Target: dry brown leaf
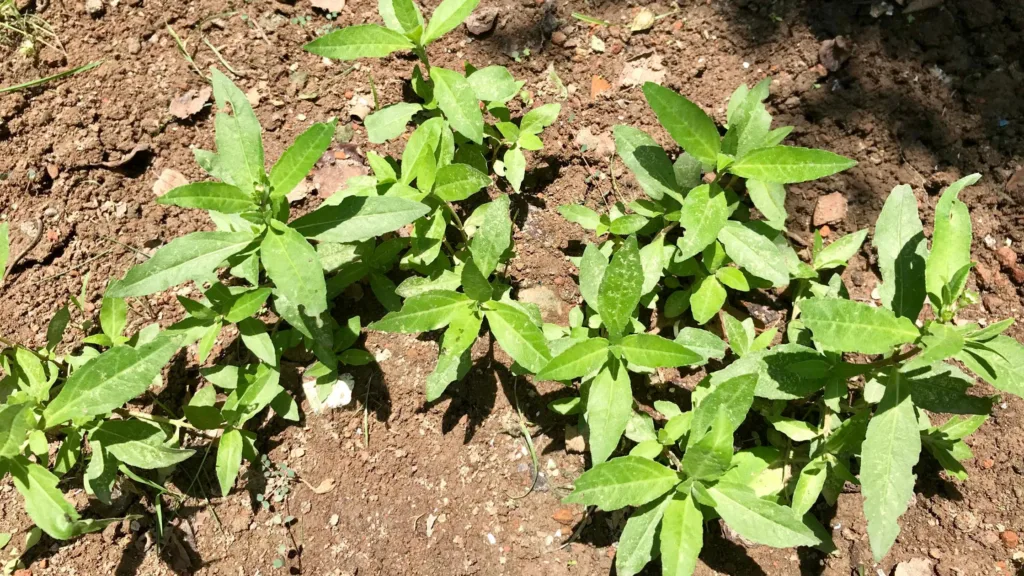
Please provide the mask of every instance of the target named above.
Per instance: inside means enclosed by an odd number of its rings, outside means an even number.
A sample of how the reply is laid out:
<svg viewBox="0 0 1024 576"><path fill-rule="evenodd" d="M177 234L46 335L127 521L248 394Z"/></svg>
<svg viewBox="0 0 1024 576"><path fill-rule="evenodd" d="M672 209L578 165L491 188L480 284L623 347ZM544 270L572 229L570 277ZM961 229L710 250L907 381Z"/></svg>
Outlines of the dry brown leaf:
<svg viewBox="0 0 1024 576"><path fill-rule="evenodd" d="M314 8L318 8L328 12L339 12L344 9L346 2L345 0L311 0L311 3Z"/></svg>
<svg viewBox="0 0 1024 576"><path fill-rule="evenodd" d="M637 13L632 22L630 29L633 32L638 32L647 30L654 26L656 18L654 13L651 10L644 8Z"/></svg>
<svg viewBox="0 0 1024 576"><path fill-rule="evenodd" d="M171 169L164 169L161 173L158 179L154 184L152 190L157 197L161 196L175 188L189 184L188 179L178 171Z"/></svg>
<svg viewBox="0 0 1024 576"><path fill-rule="evenodd" d="M205 87L197 91L193 89L180 95L172 100L169 107L169 113L180 119L186 119L201 111L204 105L209 101L212 94L212 87Z"/></svg>
<svg viewBox="0 0 1024 576"><path fill-rule="evenodd" d="M625 64L617 83L619 87L633 87L642 85L647 82L652 82L660 85L664 81L667 71L663 65L661 56L656 53L646 58L642 58Z"/></svg>
<svg viewBox="0 0 1024 576"><path fill-rule="evenodd" d="M333 491L336 485L336 480L333 478L325 478L318 486L311 488L315 494L325 494Z"/></svg>
<svg viewBox="0 0 1024 576"><path fill-rule="evenodd" d="M594 75L592 79L591 95L592 99L596 99L600 94L611 89L611 84L606 80L600 76Z"/></svg>

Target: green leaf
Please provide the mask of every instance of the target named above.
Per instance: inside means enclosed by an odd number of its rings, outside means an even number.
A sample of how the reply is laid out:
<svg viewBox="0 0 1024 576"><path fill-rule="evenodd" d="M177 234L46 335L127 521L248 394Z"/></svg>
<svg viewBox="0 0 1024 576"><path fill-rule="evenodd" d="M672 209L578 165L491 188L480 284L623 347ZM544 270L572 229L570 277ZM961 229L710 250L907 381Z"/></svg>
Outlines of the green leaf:
<svg viewBox="0 0 1024 576"><path fill-rule="evenodd" d="M736 267L726 266L715 271L716 278L724 285L735 290L747 292L751 289L749 281L746 275Z"/></svg>
<svg viewBox="0 0 1024 576"><path fill-rule="evenodd" d="M828 475L825 461L820 457L813 460L801 469L792 498L792 509L797 515L802 516L810 511L821 493Z"/></svg>
<svg viewBox="0 0 1024 576"><path fill-rule="evenodd" d="M471 298L479 302L486 302L492 299L493 293L493 288L486 278L478 268L474 259L470 257L462 268L461 279L461 283L465 294Z"/></svg>
<svg viewBox="0 0 1024 576"><path fill-rule="evenodd" d="M921 339L922 352L905 363L901 369L904 373L920 368L929 366L954 356L962 350L965 344L964 334L952 326L931 321L926 328L926 333Z"/></svg>
<svg viewBox="0 0 1024 576"><path fill-rule="evenodd" d="M641 262L644 273L644 281L640 292L644 295L650 294L655 289L662 278L666 267L670 258L670 253L665 250L665 233L660 233L648 244L640 250L640 254Z"/></svg>
<svg viewBox="0 0 1024 576"><path fill-rule="evenodd" d="M102 301L100 315L100 324L104 334L114 341L122 336L127 323L127 305L124 299L105 296Z"/></svg>
<svg viewBox="0 0 1024 576"><path fill-rule="evenodd" d="M361 58L381 58L399 50L411 50L416 46L401 33L373 24L366 24L346 27L326 34L304 45L302 49L317 55L338 60L353 60Z"/></svg>
<svg viewBox="0 0 1024 576"><path fill-rule="evenodd" d="M249 317L257 314L272 292L269 288L258 288L241 293L234 298L225 312L224 311L225 318L228 322L235 323Z"/></svg>
<svg viewBox="0 0 1024 576"><path fill-rule="evenodd" d="M624 365L613 358L609 358L608 362L590 383L584 396L586 407L585 416L589 433L588 441L592 457L592 461L596 464L603 462L613 453L626 429L632 415L632 393L628 371Z"/></svg>
<svg viewBox="0 0 1024 576"><path fill-rule="evenodd" d="M423 17L415 3L411 0L378 0L378 10L387 27L390 29L403 34L411 33L417 28L423 26Z"/></svg>
<svg viewBox="0 0 1024 576"><path fill-rule="evenodd" d="M724 247L727 255L742 268L753 275L771 282L774 287L781 287L788 285L789 275L785 257L774 242L756 231L753 227L740 222L730 221L725 224L718 234L717 238Z"/></svg>
<svg viewBox="0 0 1024 576"><path fill-rule="evenodd" d="M401 174L401 183L410 184L413 180L417 180L417 188L425 193L431 190L437 169L435 152L440 144L441 133L445 128L444 118L435 117L426 121L413 131L402 153L400 170Z"/></svg>
<svg viewBox="0 0 1024 576"><path fill-rule="evenodd" d="M608 258L602 253L598 244L594 243L588 243L584 251L579 267L579 276L580 292L587 304L595 310L600 311L599 302L600 287L608 265Z"/></svg>
<svg viewBox="0 0 1024 576"><path fill-rule="evenodd" d="M733 174L746 178L781 184L798 183L822 178L848 169L856 165L856 161L827 151L797 147L775 146L751 151L731 165L727 170Z"/></svg>
<svg viewBox="0 0 1024 576"><path fill-rule="evenodd" d="M404 198L392 196L349 196L336 205L324 205L312 212L291 222L289 227L306 237L322 242L350 243L364 241L398 229L426 215L430 209L425 204Z"/></svg>
<svg viewBox="0 0 1024 576"><path fill-rule="evenodd" d="M775 229L780 230L784 228L788 215L785 208L786 190L783 184L763 182L759 180L749 179L746 183L746 189L754 205L766 218L766 223Z"/></svg>
<svg viewBox="0 0 1024 576"><path fill-rule="evenodd" d="M537 375L537 380L546 380L567 381L583 377L592 373L599 368L607 361L609 342L603 338L589 338L571 346L560 354L554 357Z"/></svg>
<svg viewBox="0 0 1024 576"><path fill-rule="evenodd" d="M971 263L970 253L972 233L972 225L967 205L958 199L958 195L963 189L976 183L981 178L981 174L972 174L953 183L945 190L935 208L935 220L931 251L927 258L925 273L927 293L931 295L937 300L941 300L942 287L951 281L959 270ZM943 302L944 307L952 302Z"/></svg>
<svg viewBox="0 0 1024 576"><path fill-rule="evenodd" d="M814 262L814 268L817 270L824 270L844 266L859 250L867 236L868 230L864 229L855 233L847 235L837 239L815 255Z"/></svg>
<svg viewBox="0 0 1024 576"><path fill-rule="evenodd" d="M675 257L679 260L686 260L698 254L715 241L728 220L730 213L726 195L718 186L703 184L689 191L680 209L680 224L686 232L677 243L679 251Z"/></svg>
<svg viewBox="0 0 1024 576"><path fill-rule="evenodd" d="M484 277L488 277L496 268L502 257L511 245L511 232L512 224L509 214L509 199L507 195L501 195L493 201L478 208L478 212L483 211L482 223L474 234L469 244L469 250L472 256Z"/></svg>
<svg viewBox="0 0 1024 576"><path fill-rule="evenodd" d="M672 470L651 460L635 456L626 456L598 464L581 475L575 482L573 492L562 501L566 503L573 503L587 506L594 505L605 511L616 510L628 506L641 506L657 499L671 490L680 482L679 476Z"/></svg>
<svg viewBox="0 0 1024 576"><path fill-rule="evenodd" d="M484 188L490 185L491 181L488 175L466 164L454 163L445 166L438 170L434 185L433 193L443 200L451 202L464 200Z"/></svg>
<svg viewBox="0 0 1024 576"><path fill-rule="evenodd" d="M598 293L599 306L602 321L613 338L621 336L629 325L634 311L639 303L644 277L636 236L630 236L622 244L615 253L603 276Z"/></svg>
<svg viewBox="0 0 1024 576"><path fill-rule="evenodd" d="M218 152L217 156L219 167L225 171L225 181L238 187L250 194L256 190L256 185L262 183L265 177L264 154L261 137L261 129L257 118L245 94L215 67L212 71L212 81L215 100L219 111L215 117L215 139ZM229 103L232 112L230 115L225 112Z"/></svg>
<svg viewBox="0 0 1024 576"><path fill-rule="evenodd" d="M812 531L792 509L758 497L750 487L720 481L717 485L707 488L717 505L715 509L732 529L745 538L756 543L781 548L800 546L814 546L821 543L821 539Z"/></svg>
<svg viewBox="0 0 1024 576"><path fill-rule="evenodd" d="M244 442L240 431L236 429L230 429L223 434L218 445L216 464L216 473L222 495L227 496L234 484L241 466L243 447Z"/></svg>
<svg viewBox="0 0 1024 576"><path fill-rule="evenodd" d="M217 319L206 330L201 338L197 347L197 356L200 363L204 363L212 349L222 329L223 325L221 320Z"/></svg>
<svg viewBox="0 0 1024 576"><path fill-rule="evenodd" d="M900 529L898 519L906 510L914 495L915 476L912 471L919 459L921 448L920 432L908 385L903 375L894 369L889 371L884 395L869 423L862 449L860 477L864 499L864 512L868 522L868 533L873 554L876 561L881 561L895 541Z"/></svg>
<svg viewBox="0 0 1024 576"><path fill-rule="evenodd" d="M326 286L320 263L315 250L299 231L275 221L268 228L260 247L260 260L269 277L284 297L297 306L308 316L314 317L327 310Z"/></svg>
<svg viewBox="0 0 1024 576"><path fill-rule="evenodd" d="M896 316L892 311L849 300L825 298L812 298L800 302L801 317L804 323L811 331L815 341L830 350L845 352L858 352L864 354L882 354L890 352L897 346L914 342L920 335L918 328L908 318Z"/></svg>
<svg viewBox="0 0 1024 576"><path fill-rule="evenodd" d="M700 285L690 298L691 312L695 321L701 326L713 318L718 312L726 301L727 293L715 276L706 276L701 281Z"/></svg>
<svg viewBox="0 0 1024 576"><path fill-rule="evenodd" d="M483 118L479 107L479 103L468 80L457 72L437 67L431 67L430 72L434 85L434 94L440 108L454 129L476 144L481 144L483 136ZM449 2L454 0L445 0Z"/></svg>
<svg viewBox="0 0 1024 576"><path fill-rule="evenodd" d="M737 356L745 356L752 344L755 337L752 318L747 321L741 322L730 314L726 313L723 317L725 332L730 347Z"/></svg>
<svg viewBox="0 0 1024 576"><path fill-rule="evenodd" d="M407 125L415 114L424 108L419 104L402 102L385 107L367 116L364 121L368 140L375 144L382 144L399 136L405 131Z"/></svg>
<svg viewBox="0 0 1024 576"><path fill-rule="evenodd" d="M149 260L131 269L122 280L113 282L107 289L106 296L119 298L152 294L191 280L204 279L229 257L240 252L252 243L254 236L248 232L197 232L176 239L158 250Z"/></svg>
<svg viewBox="0 0 1024 576"><path fill-rule="evenodd" d="M726 343L713 333L701 329L689 327L684 327L679 332L673 341L681 344L689 350L701 356L701 362L697 365L704 365L710 358L719 359L724 358L727 348Z"/></svg>
<svg viewBox="0 0 1024 576"><path fill-rule="evenodd" d="M241 339L246 348L250 351L260 360L268 364L276 366L278 362L276 350L269 334L268 334L266 325L260 320L255 318L245 318L237 324Z"/></svg>
<svg viewBox="0 0 1024 576"><path fill-rule="evenodd" d="M688 478L693 478L699 480L713 481L719 479L730 468L733 452L733 431L727 407L722 406L719 410L708 432L695 442L689 440L682 462L682 470L686 473Z"/></svg>
<svg viewBox="0 0 1024 576"><path fill-rule="evenodd" d="M899 185L891 191L878 217L872 242L878 253L878 264L882 279L879 289L881 300L884 306L894 311L897 315L916 320L921 310L926 296L925 281L925 261L928 256L928 249L918 211L917 200L909 185Z"/></svg>
<svg viewBox="0 0 1024 576"><path fill-rule="evenodd" d="M164 205L173 205L185 208L194 208L215 211L227 214L233 214L255 209L255 205L250 194L231 184L211 182L200 182L177 187L157 198L157 203Z"/></svg>
<svg viewBox="0 0 1024 576"><path fill-rule="evenodd" d="M167 329L150 342L137 348L126 346L115 347L101 354L74 371L65 383L59 394L49 403L42 414L49 427L71 420L77 423L85 422L94 416L108 413L143 393L160 374L163 368L180 348L194 341L200 336L194 331L174 331Z"/></svg>
<svg viewBox="0 0 1024 576"><path fill-rule="evenodd" d="M670 197L681 198L682 193L676 181L672 164L664 150L646 132L626 125L616 125L613 129L616 151L623 162L634 174L639 184L650 197L660 201L667 193Z"/></svg>
<svg viewBox="0 0 1024 576"><path fill-rule="evenodd" d="M654 544L665 511L672 499L671 495L666 495L639 508L631 514L621 534L616 552L615 563L617 576L636 576L652 559Z"/></svg>
<svg viewBox="0 0 1024 576"><path fill-rule="evenodd" d="M554 400L547 405L548 409L560 415L570 415L583 414L584 408L580 397L569 397L567 398L561 398Z"/></svg>
<svg viewBox="0 0 1024 576"><path fill-rule="evenodd" d="M269 177L273 197L283 197L290 193L306 176L330 146L335 132L335 121L328 123L315 123L298 137L294 143L285 151L272 168Z"/></svg>
<svg viewBox="0 0 1024 576"><path fill-rule="evenodd" d="M142 469L154 469L168 467L186 460L194 454L194 450L174 448L167 445L167 434L161 427L155 424L136 419L127 420L107 420L90 433L90 441L99 441L103 448L123 463Z"/></svg>
<svg viewBox="0 0 1024 576"><path fill-rule="evenodd" d="M545 367L552 357L542 332L526 313L511 304L495 301L485 304L486 316L491 332L504 350L521 366L530 372L535 374Z"/></svg>
<svg viewBox="0 0 1024 576"><path fill-rule="evenodd" d="M541 133L544 129L552 124L556 121L561 109L561 105L557 103L550 103L532 109L525 114L520 123L520 130L521 134L530 134L535 135Z"/></svg>
<svg viewBox="0 0 1024 576"><path fill-rule="evenodd" d="M676 160L673 164L673 170L676 182L680 190L688 191L698 186L702 183L702 174L703 170L701 162L689 154L684 152L678 156Z"/></svg>
<svg viewBox="0 0 1024 576"><path fill-rule="evenodd" d="M526 162L525 157L522 151L519 147L508 148L503 157L503 160L505 173L505 177L516 192L521 191L522 184L525 177L525 170Z"/></svg>
<svg viewBox="0 0 1024 576"><path fill-rule="evenodd" d="M707 164L714 164L721 148L721 142L716 123L700 107L673 91L651 82L643 84L643 93L662 126L666 129L674 140L690 155Z"/></svg>
<svg viewBox="0 0 1024 576"><path fill-rule="evenodd" d="M994 398L968 395L967 391L974 385L975 380L962 372L957 368L944 362L937 362L923 370L917 370L909 374L905 365L901 370L907 378L911 389L913 403L916 407L937 413L970 414L989 414Z"/></svg>
<svg viewBox="0 0 1024 576"><path fill-rule="evenodd" d="M42 466L28 461L25 457L18 456L7 461L15 487L25 500L25 511L32 521L45 533L58 540L67 540L86 533L101 530L115 520L81 520L74 506L66 500L58 487L59 478Z"/></svg>
<svg viewBox="0 0 1024 576"><path fill-rule="evenodd" d="M36 422L29 404L13 404L15 405L0 406L0 458L11 458L21 453L21 448L30 431L35 428Z"/></svg>
<svg viewBox="0 0 1024 576"><path fill-rule="evenodd" d="M742 424L753 402L754 391L757 381L757 374L743 374L718 383L698 405L694 410L690 428L690 436L689 445L699 441L719 416L719 412L724 412L731 432L736 430Z"/></svg>
<svg viewBox="0 0 1024 576"><path fill-rule="evenodd" d="M437 290L428 292L408 298L400 311L388 313L384 318L370 325L369 329L387 332L414 333L436 330L449 324L455 315L468 308L472 302L466 295L452 291Z"/></svg>
<svg viewBox="0 0 1024 576"><path fill-rule="evenodd" d="M431 16L421 43L426 46L461 24L478 5L481 0L443 0L439 6L435 9Z"/></svg>
<svg viewBox="0 0 1024 576"><path fill-rule="evenodd" d="M459 379L467 373L469 368L469 352L479 333L482 322L482 318L476 311L469 308L461 308L454 315L441 341L440 352L436 368L427 378L426 391L426 402L432 402L438 399L450 383Z"/></svg>
<svg viewBox="0 0 1024 576"><path fill-rule="evenodd" d="M577 205L562 205L558 207L558 212L567 220L575 223L589 230L596 230L601 223L599 214L593 210L582 205Z"/></svg>
<svg viewBox="0 0 1024 576"><path fill-rule="evenodd" d="M1024 346L1009 336L1000 335L988 341L982 346L974 344L967 345L955 358L961 361L973 372L998 389L1024 398Z"/></svg>
<svg viewBox="0 0 1024 576"><path fill-rule="evenodd" d="M279 385L280 375L277 369L267 364L259 364L254 377L248 378L231 394L222 406L223 413L228 421L240 426L269 405L284 389Z"/></svg>
<svg viewBox="0 0 1024 576"><path fill-rule="evenodd" d="M477 100L487 102L505 102L513 98L519 91L518 85L508 69L502 66L489 66L473 72L467 79Z"/></svg>
<svg viewBox="0 0 1024 576"><path fill-rule="evenodd" d="M816 427L804 421L792 418L781 416L776 416L769 419L775 429L787 437L796 442L804 442L809 441L821 435L821 431Z"/></svg>
<svg viewBox="0 0 1024 576"><path fill-rule="evenodd" d="M626 359L631 363L650 368L687 366L699 363L703 360L702 356L676 342L654 334L632 334L622 338L616 345Z"/></svg>
<svg viewBox="0 0 1024 576"><path fill-rule="evenodd" d="M660 550L663 576L690 576L695 569L698 557L703 545L703 516L692 497L679 494L673 494L664 513L660 533Z"/></svg>

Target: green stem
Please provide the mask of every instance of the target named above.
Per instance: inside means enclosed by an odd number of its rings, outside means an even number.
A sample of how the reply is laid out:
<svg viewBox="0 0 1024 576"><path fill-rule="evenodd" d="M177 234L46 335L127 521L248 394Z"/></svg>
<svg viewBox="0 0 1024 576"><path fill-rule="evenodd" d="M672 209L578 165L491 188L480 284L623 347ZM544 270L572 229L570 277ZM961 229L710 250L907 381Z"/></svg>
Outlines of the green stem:
<svg viewBox="0 0 1024 576"><path fill-rule="evenodd" d="M183 428L193 434L210 438L214 438L210 434L190 424L182 419L172 419L144 412L125 409L115 409L113 412L124 418L134 418L148 421L156 423L170 425L176 428Z"/></svg>
<svg viewBox="0 0 1024 576"><path fill-rule="evenodd" d="M468 243L469 239L467 234L465 231L464 223L458 215L454 207L451 203L446 201L444 205L446 206L448 210L452 217L452 219L460 233L464 242Z"/></svg>

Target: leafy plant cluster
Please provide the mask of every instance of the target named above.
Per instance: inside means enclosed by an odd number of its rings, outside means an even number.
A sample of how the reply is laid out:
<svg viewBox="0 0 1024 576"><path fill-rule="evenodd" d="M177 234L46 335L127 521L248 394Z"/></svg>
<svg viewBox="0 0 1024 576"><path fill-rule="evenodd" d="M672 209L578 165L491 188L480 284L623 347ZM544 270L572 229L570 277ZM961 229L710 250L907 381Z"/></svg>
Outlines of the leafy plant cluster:
<svg viewBox="0 0 1024 576"><path fill-rule="evenodd" d="M534 322L535 311L514 301L502 274L513 247L509 196L481 203L470 197L492 185L491 171L503 175L515 191L521 187L526 163L523 151L541 148L540 133L557 119L558 105L533 108L514 123L506 104L522 88L504 68L466 69L469 76L427 65L425 47L459 23L478 3L448 0L436 9L430 24L403 41L422 58L431 78L414 75L423 104L394 104L365 119L373 143L398 138L412 119L416 125L399 160L368 153L374 176L353 178L311 212L292 218L287 195L308 175L333 142L335 121L312 124L267 171L260 124L244 93L219 71L213 70L216 152L194 149L196 161L213 179L181 186L160 196L157 203L207 211L215 229L176 238L106 287L97 326L86 320L80 327L86 335L65 356L56 353L72 316L65 306L50 323L46 347L36 350L4 340L0 360L0 475L11 474L30 518L50 537L65 539L100 529L116 519L84 519L59 488L65 477L78 476L90 497L109 503L117 482L132 482L165 495L164 481L179 464L213 454L220 493L229 494L244 461L261 466L254 430L266 410L287 420L299 420L299 402L282 384L282 358L315 359L304 371L303 393L313 411L346 403L352 378L340 370L373 362L373 356L356 346L363 325L336 302L348 285L365 281L384 308L404 311L402 317L381 320L382 329L434 329L448 325L439 365L427 388L433 398L468 369L468 351L486 316L492 329L515 333ZM178 297L186 318L164 329L153 323L129 335L129 301L190 282L201 289L201 298ZM179 350L194 347L204 381L175 407L164 406L152 391ZM313 43L309 49L341 58L368 56L367 48L343 48L352 34L380 46L372 34L397 34L390 29L356 26ZM380 10L391 27L407 25L411 1L383 2ZM227 329L240 342L239 353L209 361ZM536 372L550 357L539 353L527 366ZM0 227L1 255L6 262L7 225ZM455 202L475 201L464 219ZM131 406L137 400L156 405L151 413ZM481 101L494 121L484 124ZM85 287L73 304L82 309Z"/></svg>
<svg viewBox="0 0 1024 576"><path fill-rule="evenodd" d="M298 401L280 382L284 355L311 358L302 390L313 411L337 404L345 366L371 363L374 357L356 346L363 323L335 303L348 286L363 282L388 312L368 329L408 333L444 330L436 367L426 380L426 398L432 402L472 367L471 347L484 328L514 361L513 372L565 383L579 393L553 402L550 409L576 418L587 439L593 467L579 478L566 502L631 511L617 551L617 574L635 574L659 554L664 574L690 575L700 553L705 522L719 517L746 539L766 545L832 547L829 535L811 512L820 499L832 505L846 483L861 485L872 550L880 560L894 543L915 484L913 469L925 449L951 477L965 479L966 437L984 422L995 399L968 394L976 375L1003 392L1024 393L1024 347L1004 334L1012 319L987 325L954 323L958 313L978 299L968 288L972 223L959 193L980 178L972 175L946 188L937 204L930 248L911 188L896 186L886 201L871 238L881 277L881 307L851 300L838 271L863 247L868 229L825 243L816 233L807 263L790 244L786 227L786 185L823 178L854 166L854 161L829 152L781 145L791 128L775 128L765 106L769 83L740 87L729 101L725 134L698 106L672 91L648 82L642 91L661 124L682 151L674 160L649 134L627 126L615 126L616 151L647 196L599 213L581 206L562 206L561 213L603 239L587 245L577 264L583 305L570 310L568 327L543 322L537 306L517 301L505 268L514 251L509 195L481 199L496 175L515 193L523 188L527 152L544 146L538 135L558 118L558 104L529 108L519 83L500 65L458 72L430 65L426 48L469 16L479 0L443 0L427 22L411 0L380 0L382 26L368 24L331 31L305 48L328 58L353 59L410 51L420 60L410 75L419 103L400 102L377 110L364 121L371 143L393 141L414 125L399 159L367 153L373 175L351 179L313 211L293 219L286 195L305 178L333 141L334 121L314 124L267 171L259 123L243 92L214 70L216 152L195 150L196 160L214 180L178 187L157 202L207 211L216 229L175 239L106 288L97 326L82 322L86 337L63 356L56 351L72 318L68 305L52 319L45 347L33 349L5 341L0 357L0 473L10 473L32 519L43 532L61 540L101 528L113 520L86 519L64 498L59 484L75 472L91 497L108 502L117 481L137 483L165 495L164 481L178 464L216 449L216 477L223 495L232 489L243 461L261 464L253 429L266 409L288 420L299 418ZM135 409L180 350L194 345L204 382L178 408ZM154 323L128 335L129 301L191 282L202 289L201 299L178 298L187 316L166 329ZM707 367L687 406L658 400L653 415L636 404L633 391L661 369ZM791 304L785 331L736 317L729 295L771 289ZM245 349L235 357L207 362L228 326ZM0 226L0 260L6 260L6 226ZM701 329L718 317L722 330ZM928 414L952 414L935 425ZM82 311L85 289L71 304Z"/></svg>

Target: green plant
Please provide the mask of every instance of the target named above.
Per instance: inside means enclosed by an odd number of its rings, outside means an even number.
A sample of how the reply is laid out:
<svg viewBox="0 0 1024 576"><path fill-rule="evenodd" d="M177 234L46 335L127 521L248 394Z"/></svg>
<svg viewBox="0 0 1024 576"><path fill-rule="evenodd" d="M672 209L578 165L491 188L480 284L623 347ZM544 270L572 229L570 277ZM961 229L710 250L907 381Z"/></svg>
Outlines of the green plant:
<svg viewBox="0 0 1024 576"><path fill-rule="evenodd" d="M771 129L771 118L762 102L768 97L769 78L750 90L744 84L733 93L728 106L728 129L722 138L714 121L697 106L675 92L650 82L643 86L644 94L660 123L684 150L673 163L651 136L638 129L620 125L614 128L616 151L648 197L630 201L628 208L618 201L604 216L582 205L561 206L563 216L600 235L624 236L634 233L655 239L642 249L648 252L643 259L653 281L645 284L644 305L655 306L661 276L667 272L663 284L673 290L663 301L663 315L676 319L688 310L698 325L713 319L728 299L728 290L746 292L756 288L787 287L791 278L817 277L816 270L835 262L816 262L815 269L801 264L785 233L785 185L825 177L856 165L854 161L826 151L779 145L793 128ZM751 206L761 213L763 220L752 219ZM685 288L682 278L694 278ZM830 250L838 253L840 246L832 244Z"/></svg>
<svg viewBox="0 0 1024 576"><path fill-rule="evenodd" d="M618 574L636 574L659 550L664 574L691 574L702 544L702 523L717 515L749 541L783 547L806 545L831 548L829 536L810 512L820 497L833 506L846 481L861 485L870 541L876 560L883 558L900 532L898 521L913 496L914 472L923 447L952 478L966 479L962 461L973 456L964 439L984 422L995 399L967 394L974 381L949 361L957 361L998 390L1018 395L1024 394L1024 377L1016 367L1024 360L1024 346L1002 333L1013 324L1012 318L986 326L953 323L956 313L977 299L966 290L970 261L971 227L967 208L956 196L979 178L974 174L951 185L939 199L931 251L927 246L911 187L898 185L890 194L876 224L873 240L882 277L880 307L850 300L839 273L825 279L804 277L797 284L793 315L786 334L789 342L768 348L750 322L722 315L731 353L725 367L708 375L692 393L693 410L685 411L670 402L657 401L654 406L666 419L658 432L649 416L632 412L625 435L636 444L629 454L598 464L579 478L567 502L599 506L603 511L635 506L621 538L616 562ZM813 255L819 265L846 259L850 244L861 245L864 231L838 241L831 257L817 240ZM697 353L703 347L724 359L725 344L706 332L696 344L697 328L684 328L678 337ZM759 446L735 452L733 437L740 425L749 426ZM579 402L569 398L551 406L562 413L578 410ZM941 424L933 425L928 414L953 414ZM927 301L932 319L915 324ZM551 374L561 357L557 357L539 375ZM863 356L882 356L865 362Z"/></svg>
<svg viewBox="0 0 1024 576"><path fill-rule="evenodd" d="M215 118L217 153L196 149L197 162L220 182L199 182L175 188L159 198L161 204L207 210L218 230L197 232L174 240L107 287L100 311L100 332L86 337L78 353L60 357L54 352L70 319L67 306L51 320L46 347L36 351L5 341L0 363L5 376L0 385L0 470L11 473L32 520L46 533L61 540L101 528L112 520L84 520L58 489L58 481L88 454L83 480L87 493L107 502L119 472L136 482L149 482L132 470L164 470L188 459L197 451L180 446L182 433L207 440L206 451L216 446L216 473L221 492L227 494L235 482L243 458L258 464L254 433L243 427L267 407L287 419L298 419L298 404L279 383L282 353L301 345L315 353L318 384L334 375L340 364L362 364L371 360L366 353L351 348L360 333L359 317L338 324L331 314L322 254L332 254L340 243L364 241L410 223L428 212L420 202L393 196L336 196L309 214L290 222L287 195L306 175L332 142L334 122L314 124L266 171L259 123L244 94L216 69L212 77L218 112ZM178 350L197 342L198 362L205 363L226 325L234 325L245 351L239 365L212 365L201 370L209 384L196 390L182 410L184 416L162 416L124 407L145 392ZM145 296L189 281L206 286L200 301L178 296L187 318L163 330L155 323L130 336L125 334L128 310L125 298ZM49 442L62 440L56 458L50 463ZM283 321L268 325L264 308ZM330 394L330 386L314 386L314 394ZM6 227L0 233L6 255Z"/></svg>

